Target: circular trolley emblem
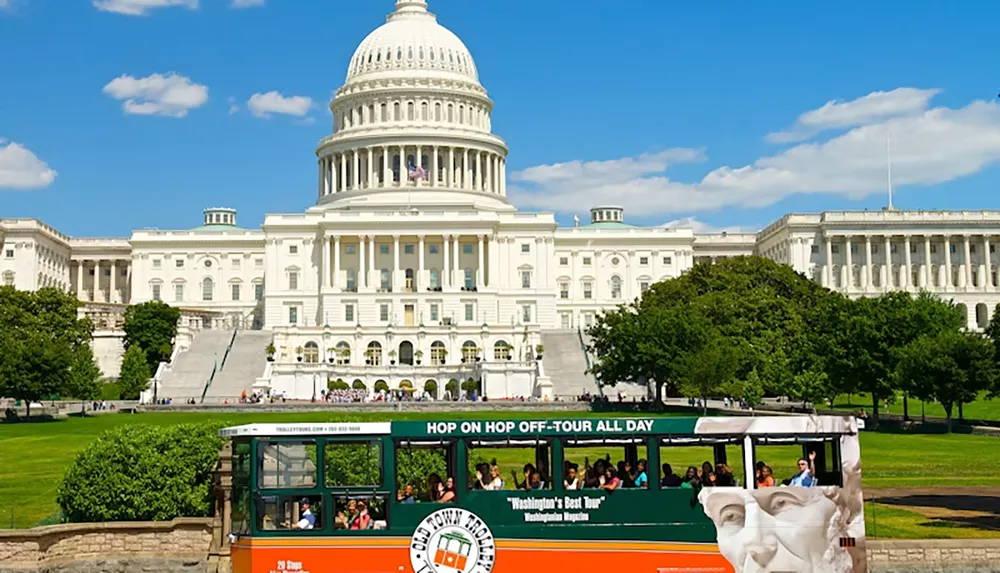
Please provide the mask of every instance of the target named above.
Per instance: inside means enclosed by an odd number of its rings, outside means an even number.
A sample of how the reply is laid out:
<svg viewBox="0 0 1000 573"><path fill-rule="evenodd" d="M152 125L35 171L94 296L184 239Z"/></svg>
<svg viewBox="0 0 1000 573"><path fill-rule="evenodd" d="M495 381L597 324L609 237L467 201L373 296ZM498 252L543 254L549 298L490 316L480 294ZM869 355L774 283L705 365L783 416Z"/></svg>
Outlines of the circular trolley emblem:
<svg viewBox="0 0 1000 573"><path fill-rule="evenodd" d="M496 548L492 533L484 521L472 512L458 508L449 508L436 511L421 521L415 530L411 540L410 549L411 564L415 573L491 573L495 560Z"/></svg>

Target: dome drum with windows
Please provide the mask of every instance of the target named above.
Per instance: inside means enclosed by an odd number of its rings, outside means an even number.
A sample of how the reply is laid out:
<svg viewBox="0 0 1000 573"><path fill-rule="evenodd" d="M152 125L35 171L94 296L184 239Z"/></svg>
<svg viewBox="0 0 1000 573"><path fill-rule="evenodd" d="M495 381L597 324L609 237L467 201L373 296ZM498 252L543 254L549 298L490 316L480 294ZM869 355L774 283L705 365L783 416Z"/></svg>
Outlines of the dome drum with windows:
<svg viewBox="0 0 1000 573"><path fill-rule="evenodd" d="M339 89L329 108L333 115L333 133L320 141L317 150L319 175L317 204L325 208L398 208L401 204L462 207L511 212L514 208L507 202L505 167L507 147L503 139L492 133L491 116L493 105L481 83L472 54L455 34L439 24L424 0L398 0L386 23L369 34L360 44L350 62L344 86Z"/></svg>

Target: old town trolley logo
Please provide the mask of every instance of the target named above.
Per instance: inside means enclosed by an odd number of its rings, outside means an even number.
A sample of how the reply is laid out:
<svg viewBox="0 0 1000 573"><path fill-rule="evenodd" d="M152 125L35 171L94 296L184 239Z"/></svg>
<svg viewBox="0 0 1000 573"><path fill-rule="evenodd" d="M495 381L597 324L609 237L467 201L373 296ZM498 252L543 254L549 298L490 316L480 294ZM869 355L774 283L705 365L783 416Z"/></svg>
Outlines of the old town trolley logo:
<svg viewBox="0 0 1000 573"><path fill-rule="evenodd" d="M495 561L496 547L492 533L484 521L474 514L466 510L457 508L450 508L436 511L421 521L414 532L410 546L410 554L411 564L415 573L491 573Z"/></svg>

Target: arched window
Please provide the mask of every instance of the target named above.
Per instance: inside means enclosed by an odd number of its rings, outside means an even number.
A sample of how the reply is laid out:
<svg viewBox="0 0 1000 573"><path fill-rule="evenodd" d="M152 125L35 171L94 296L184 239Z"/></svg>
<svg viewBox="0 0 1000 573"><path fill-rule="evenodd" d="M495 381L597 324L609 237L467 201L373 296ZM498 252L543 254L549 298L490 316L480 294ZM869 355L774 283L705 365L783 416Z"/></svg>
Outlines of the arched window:
<svg viewBox="0 0 1000 573"><path fill-rule="evenodd" d="M393 155L392 159L393 181L398 183L401 179L400 164L400 155Z"/></svg>
<svg viewBox="0 0 1000 573"><path fill-rule="evenodd" d="M497 341L494 345L494 360L509 360L511 357L511 349L505 341L501 340L502 341Z"/></svg>
<svg viewBox="0 0 1000 573"><path fill-rule="evenodd" d="M429 118L428 116L429 114L429 109L427 101L421 103L421 120L426 122Z"/></svg>
<svg viewBox="0 0 1000 573"><path fill-rule="evenodd" d="M386 103L381 103L379 107L380 107L380 122L388 122L388 109Z"/></svg>
<svg viewBox="0 0 1000 573"><path fill-rule="evenodd" d="M423 47L420 47L418 52L419 60L423 60L424 58L424 52Z"/></svg>
<svg viewBox="0 0 1000 573"><path fill-rule="evenodd" d="M398 354L399 364L402 365L413 365L414 357L414 351L413 344L408 341L404 341L399 344Z"/></svg>
<svg viewBox="0 0 1000 573"><path fill-rule="evenodd" d="M469 340L463 343L462 348L462 358L464 362L473 362L478 355L478 347L474 341Z"/></svg>
<svg viewBox="0 0 1000 573"><path fill-rule="evenodd" d="M441 103L435 103L434 114L434 121L439 122L442 120L442 114Z"/></svg>
<svg viewBox="0 0 1000 573"><path fill-rule="evenodd" d="M374 340L373 342L369 343L365 353L366 363L372 366L380 366L382 363L382 347L380 343Z"/></svg>
<svg viewBox="0 0 1000 573"><path fill-rule="evenodd" d="M460 105L459 108L458 117L458 121L461 125L461 123L465 123L465 109L464 105Z"/></svg>
<svg viewBox="0 0 1000 573"><path fill-rule="evenodd" d="M414 103L412 101L407 103L407 120L412 122L415 118Z"/></svg>
<svg viewBox="0 0 1000 573"><path fill-rule="evenodd" d="M310 341L305 344L303 356L303 361L307 363L318 363L319 359L319 348L317 343Z"/></svg>
<svg viewBox="0 0 1000 573"><path fill-rule="evenodd" d="M203 301L212 301L214 292L214 281L210 278L206 278L202 282L202 297Z"/></svg>
<svg viewBox="0 0 1000 573"><path fill-rule="evenodd" d="M360 379L355 379L352 383L352 389L357 390L367 390L367 387L364 382Z"/></svg>
<svg viewBox="0 0 1000 573"><path fill-rule="evenodd" d="M402 119L401 112L401 107L400 102L393 102L393 115L394 121L399 121Z"/></svg>
<svg viewBox="0 0 1000 573"><path fill-rule="evenodd" d="M15 276L13 271L7 271L3 272L3 284L6 286L14 286Z"/></svg>
<svg viewBox="0 0 1000 573"><path fill-rule="evenodd" d="M433 267L430 271L430 288L435 290L440 288L440 271Z"/></svg>
<svg viewBox="0 0 1000 573"><path fill-rule="evenodd" d="M380 285L381 289L386 290L391 289L391 275L389 270L383 268L380 272Z"/></svg>
<svg viewBox="0 0 1000 573"><path fill-rule="evenodd" d="M611 299L621 299L621 279L616 275L611 278Z"/></svg>
<svg viewBox="0 0 1000 573"><path fill-rule="evenodd" d="M440 341L436 341L431 344L430 360L432 365L444 365L446 361L446 349L444 343Z"/></svg>
<svg viewBox="0 0 1000 573"><path fill-rule="evenodd" d="M350 344L345 341L337 343L335 350L335 356L334 356L336 364L343 365L351 364L351 349Z"/></svg>
<svg viewBox="0 0 1000 573"><path fill-rule="evenodd" d="M449 103L447 109L447 122L452 123L454 122L454 105L451 103Z"/></svg>
<svg viewBox="0 0 1000 573"><path fill-rule="evenodd" d="M367 121L373 124L376 120L376 113L374 104L368 105L368 114Z"/></svg>

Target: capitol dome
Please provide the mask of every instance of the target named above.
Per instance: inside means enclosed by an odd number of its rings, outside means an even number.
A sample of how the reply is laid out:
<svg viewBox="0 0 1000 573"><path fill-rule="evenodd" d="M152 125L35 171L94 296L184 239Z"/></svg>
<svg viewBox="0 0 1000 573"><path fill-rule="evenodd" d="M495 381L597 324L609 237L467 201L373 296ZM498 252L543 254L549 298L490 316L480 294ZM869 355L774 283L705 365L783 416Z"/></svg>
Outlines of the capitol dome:
<svg viewBox="0 0 1000 573"><path fill-rule="evenodd" d="M429 13L426 0L397 0L394 12L387 17L387 22L372 32L361 42L350 62L346 79L347 84L360 80L376 80L389 74L394 77L411 75L416 78L427 79L447 79L479 83L478 73L471 53L461 40L452 32L438 23L434 14Z"/></svg>

